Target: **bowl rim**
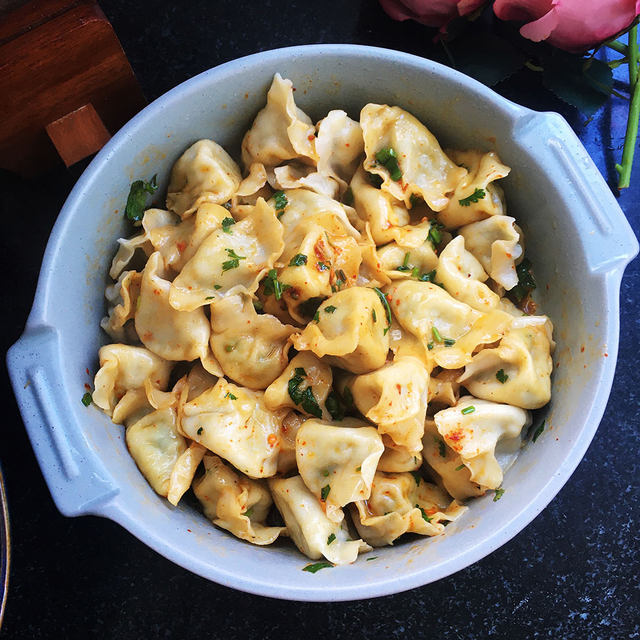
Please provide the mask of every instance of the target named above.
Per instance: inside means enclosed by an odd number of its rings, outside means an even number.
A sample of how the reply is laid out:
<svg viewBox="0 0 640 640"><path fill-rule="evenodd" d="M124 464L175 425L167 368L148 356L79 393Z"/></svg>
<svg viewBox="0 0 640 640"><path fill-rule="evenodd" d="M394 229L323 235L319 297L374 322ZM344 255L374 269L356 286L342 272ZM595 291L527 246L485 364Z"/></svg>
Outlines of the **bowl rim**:
<svg viewBox="0 0 640 640"><path fill-rule="evenodd" d="M566 452L564 462L524 507L516 508L507 524L463 551L452 560L447 560L435 573L429 565L410 575L389 577L357 587L333 588L329 594L322 585L286 585L270 582L268 576L239 576L207 564L160 536L160 532L150 531L114 498L74 512L58 507L67 515L91 514L104 516L116 521L157 552L190 571L221 584L258 595L291 600L324 601L354 600L388 595L434 582L478 561L511 539L535 518L562 488L583 457L603 415L613 379L618 348L619 320L619 288L624 268L638 251L629 240L625 256L609 268L603 283L610 311L605 336L610 357L602 365L597 382L597 388L588 411L583 414L583 427ZM325 53L361 58L375 59L381 56L400 65L419 67L421 71L438 75L463 86L473 94L484 96L513 123L519 118L541 117L545 115L515 104L468 76L436 62L414 55L382 48L347 44L318 44L281 48L248 55L211 68L183 82L154 100L114 135L88 166L72 190L63 206L50 236L43 260L34 302L24 334L8 354L8 362L16 395L39 461L43 467L24 408L28 400L21 400L21 385L17 380L17 362L11 355L32 331L47 324L46 313L49 302L49 275L57 253L57 246L71 217L81 204L86 187L100 176L103 166L110 162L111 156L134 135L140 124L161 117L162 110L188 92L235 73L253 62L276 61L298 55L315 56ZM52 496L57 500L56 487L47 479Z"/></svg>

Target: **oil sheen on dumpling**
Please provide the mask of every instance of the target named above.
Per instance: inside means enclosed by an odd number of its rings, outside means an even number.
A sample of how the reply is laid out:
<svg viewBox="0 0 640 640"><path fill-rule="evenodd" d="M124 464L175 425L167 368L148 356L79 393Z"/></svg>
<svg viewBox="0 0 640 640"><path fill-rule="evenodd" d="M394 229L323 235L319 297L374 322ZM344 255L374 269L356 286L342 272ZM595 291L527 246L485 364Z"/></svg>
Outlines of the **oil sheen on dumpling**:
<svg viewBox="0 0 640 640"><path fill-rule="evenodd" d="M144 269L135 317L136 330L141 341L150 350L167 360L180 361L189 361L206 357L209 350L210 324L202 308L197 308L192 311L178 311L169 304L171 284L167 279L162 256L156 251L149 259Z"/></svg>
<svg viewBox="0 0 640 640"><path fill-rule="evenodd" d="M327 356L326 360L333 365L338 366L354 373L365 373L378 368L384 364L389 349L388 322L386 312L377 293L373 289L362 287L351 287L334 294L320 305L314 320L310 322L301 334L293 334L292 341L298 351L309 350L319 357Z"/></svg>
<svg viewBox="0 0 640 640"><path fill-rule="evenodd" d="M355 525L363 539L374 547L389 545L402 534L409 532L427 536L435 536L444 532L444 522L453 521L465 512L466 508L451 500L445 492L434 485L418 478L410 473L397 473L393 474L378 472L374 477L371 495L369 500L356 502L352 510Z"/></svg>
<svg viewBox="0 0 640 640"><path fill-rule="evenodd" d="M226 151L214 141L204 139L196 142L184 152L173 167L167 193L167 208L184 218L192 214L203 201L220 205L228 201L237 189L241 181L240 169Z"/></svg>
<svg viewBox="0 0 640 640"><path fill-rule="evenodd" d="M280 444L280 428L286 412L280 411L273 412L268 410L264 404L264 394L258 391L254 391L232 384L221 378L214 386L182 407L181 429L185 435L231 463L240 471L253 478L262 478L275 475Z"/></svg>
<svg viewBox="0 0 640 640"><path fill-rule="evenodd" d="M187 263L171 285L170 302L175 309L181 311L191 311L218 298L242 292L251 293L255 292L262 277L272 266L283 250L283 229L272 208L263 200L259 199L251 214L235 224L217 230L210 234Z"/></svg>
<svg viewBox="0 0 640 640"><path fill-rule="evenodd" d="M354 563L359 553L371 550L369 545L358 539L354 540L349 531L345 520L339 523L333 521L328 518L318 500L305 485L300 475L287 478L273 478L268 481L274 501L285 522L288 534L301 552L313 561L324 557L335 565Z"/></svg>
<svg viewBox="0 0 640 640"><path fill-rule="evenodd" d="M242 142L242 159L246 168L257 161L266 166L276 166L287 160L298 159L313 165L317 158L315 147L315 129L309 117L295 105L292 82L276 73L268 92L266 105L258 114Z"/></svg>
<svg viewBox="0 0 640 640"><path fill-rule="evenodd" d="M356 406L363 415L377 425L379 432L388 435L396 444L416 453L421 450L427 404L427 396L429 375L423 364L417 359L410 356L402 356L371 373L355 376L347 383Z"/></svg>
<svg viewBox="0 0 640 640"><path fill-rule="evenodd" d="M354 419L345 419L337 426L320 420L310 419L301 426L296 435L296 459L299 472L306 486L317 498L325 503L327 517L334 522L340 522L343 518L342 507L351 502L367 499L370 494L372 481L379 460L384 450L382 440L376 429Z"/></svg>
<svg viewBox="0 0 640 640"><path fill-rule="evenodd" d="M160 389L166 389L172 365L168 362L147 349L123 344L104 345L99 352L100 369L96 374L94 382L93 402L110 416L120 400L128 390L142 389L147 379L151 381L153 385Z"/></svg>
<svg viewBox="0 0 640 640"><path fill-rule="evenodd" d="M542 407L551 399L551 383L550 376L553 369L551 354L555 345L552 338L552 323L546 316L525 316L520 318L515 318L497 348L484 349L475 355L458 381L477 397L498 402L503 402L527 409L534 409Z"/></svg>
<svg viewBox="0 0 640 640"><path fill-rule="evenodd" d="M467 173L458 184L447 206L439 213L438 220L448 228L456 228L495 215L500 215L504 213L504 207L501 188L493 183L509 174L510 168L501 163L499 158L495 152L487 152L473 151L448 151L449 155L458 165L462 165L468 169Z"/></svg>
<svg viewBox="0 0 640 640"><path fill-rule="evenodd" d="M252 480L234 470L215 455L207 454L204 458L205 474L193 484L194 493L202 505L205 515L216 525L230 532L237 537L257 545L268 545L275 541L286 528L266 526L265 522L273 501L263 481Z"/></svg>
<svg viewBox="0 0 640 640"><path fill-rule="evenodd" d="M441 411L435 414L434 419L439 433L447 444L460 456L462 463L471 471L470 480L488 489L497 489L502 484L503 472L495 455L496 446L499 440L517 439L518 446L522 429L528 421L528 413L520 408L479 399L471 396L461 398L456 406Z"/></svg>
<svg viewBox="0 0 640 640"><path fill-rule="evenodd" d="M463 226L458 231L460 235L464 237L466 249L475 256L492 279L507 290L512 289L518 282L515 263L522 255L521 236L515 225L515 219L507 216L499 215L494 215L489 218Z"/></svg>
<svg viewBox="0 0 640 640"><path fill-rule="evenodd" d="M366 157L364 164L364 169L383 178L382 189L389 192L398 200L410 208L412 195L421 197L433 211L441 211L448 205L450 197L468 171L457 165L444 153L435 137L428 129L411 114L398 107L391 107L386 105L368 104L361 110L360 123L363 129ZM398 180L393 180L388 169L377 161L376 156L382 149L393 149L397 157L397 162L403 176Z"/></svg>
<svg viewBox="0 0 640 640"><path fill-rule="evenodd" d="M295 327L283 324L271 314L257 314L250 297L236 294L215 302L211 307L211 346L213 353L227 376L239 384L254 389L265 389L279 376L287 365L288 337L296 331Z"/></svg>
<svg viewBox="0 0 640 640"><path fill-rule="evenodd" d="M171 474L174 467L180 456L187 448L185 438L179 434L177 427L177 415L174 409L169 408L155 411L142 418L126 430L126 444L139 469L152 487L159 495L166 497L168 493Z"/></svg>

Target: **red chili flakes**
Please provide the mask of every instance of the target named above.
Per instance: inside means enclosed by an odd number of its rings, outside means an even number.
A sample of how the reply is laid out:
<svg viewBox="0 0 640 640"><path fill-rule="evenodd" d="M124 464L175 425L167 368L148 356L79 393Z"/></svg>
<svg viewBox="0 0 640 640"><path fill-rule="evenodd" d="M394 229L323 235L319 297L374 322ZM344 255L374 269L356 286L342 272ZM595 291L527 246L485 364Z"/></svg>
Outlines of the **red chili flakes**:
<svg viewBox="0 0 640 640"><path fill-rule="evenodd" d="M456 429L456 430L449 434L447 435L448 439L454 442L457 442L464 438L464 432L460 429Z"/></svg>
<svg viewBox="0 0 640 640"><path fill-rule="evenodd" d="M191 533L193 531L191 529L187 529L187 531Z"/></svg>
<svg viewBox="0 0 640 640"><path fill-rule="evenodd" d="M85 383L84 386L85 389L89 391L91 390L91 386L89 384Z"/></svg>
<svg viewBox="0 0 640 640"><path fill-rule="evenodd" d="M308 137L309 142L310 141L313 141L315 138L316 137L312 134L311 133Z"/></svg>
<svg viewBox="0 0 640 640"><path fill-rule="evenodd" d="M276 435L274 434L270 434L267 439L268 444L273 448L276 445L277 441L278 440Z"/></svg>
<svg viewBox="0 0 640 640"><path fill-rule="evenodd" d="M85 369L87 375L90 375L90 372L88 368Z"/></svg>
<svg viewBox="0 0 640 640"><path fill-rule="evenodd" d="M605 352L604 355L604 357L608 357L608 353Z"/></svg>
<svg viewBox="0 0 640 640"><path fill-rule="evenodd" d="M396 384L396 388L399 394L400 393L402 392L402 388L400 384Z"/></svg>
<svg viewBox="0 0 640 640"><path fill-rule="evenodd" d="M583 345L582 344L580 351L583 353L585 350L585 346Z"/></svg>
<svg viewBox="0 0 640 640"><path fill-rule="evenodd" d="M351 145L349 143L345 143L345 146L348 147Z"/></svg>
<svg viewBox="0 0 640 640"><path fill-rule="evenodd" d="M185 251L187 244L186 242L182 241L180 242L178 242L177 245L176 245L179 252L182 253Z"/></svg>

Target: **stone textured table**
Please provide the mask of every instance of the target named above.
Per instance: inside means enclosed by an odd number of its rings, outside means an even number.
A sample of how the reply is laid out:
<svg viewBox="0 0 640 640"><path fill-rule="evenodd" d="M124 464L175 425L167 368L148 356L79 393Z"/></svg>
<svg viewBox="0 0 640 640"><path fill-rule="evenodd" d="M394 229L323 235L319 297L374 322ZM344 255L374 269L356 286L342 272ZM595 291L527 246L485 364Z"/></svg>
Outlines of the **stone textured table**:
<svg viewBox="0 0 640 640"><path fill-rule="evenodd" d="M3 634L5 638L219 638L227 640L278 639L289 637L356 638L405 638L476 639L485 637L578 639L640 637L639 465L640 433L640 319L640 276L638 260L629 266L622 285L621 342L617 373L607 411L589 451L570 481L545 511L516 538L480 562L436 584L378 600L333 604L306 604L277 601L236 592L201 579L168 562L112 522L90 517L66 520L55 509L32 452L5 376L5 409L1 457L7 479L12 521L13 549L12 577ZM149 100L205 69L246 54L277 47L309 43L351 42L394 48L442 60L442 50L431 43L432 33L415 24L390 22L373 0L303 1L194 0L189 2L102 0L103 9L112 22ZM31 183L0 173L5 285L1 288L4 350L19 337L30 307L45 244L56 215L80 172L79 168L60 170ZM517 78L496 87L499 92L534 109L559 111L570 121L608 181L613 182L612 164L620 155L625 123L621 99L614 99L586 128L578 114L536 84ZM631 184L619 200L636 231L640 223L640 157Z"/></svg>

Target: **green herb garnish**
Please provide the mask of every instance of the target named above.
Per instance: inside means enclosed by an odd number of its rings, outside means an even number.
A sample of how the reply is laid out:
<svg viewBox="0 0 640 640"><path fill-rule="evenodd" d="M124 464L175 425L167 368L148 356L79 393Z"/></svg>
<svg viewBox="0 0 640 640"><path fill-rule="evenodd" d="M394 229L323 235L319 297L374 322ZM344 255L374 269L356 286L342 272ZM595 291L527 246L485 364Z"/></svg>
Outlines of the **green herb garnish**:
<svg viewBox="0 0 640 640"><path fill-rule="evenodd" d="M422 478L418 471L412 471L410 472L414 479L417 485L419 486L422 479Z"/></svg>
<svg viewBox="0 0 640 640"><path fill-rule="evenodd" d="M291 287L289 285L280 283L277 278L277 271L276 268L269 270L264 282L264 292L265 296L274 295L276 300L280 300L284 291Z"/></svg>
<svg viewBox="0 0 640 640"><path fill-rule="evenodd" d="M501 488L499 488L495 490L495 493L493 499L494 502L498 501L503 495L505 493L505 489Z"/></svg>
<svg viewBox="0 0 640 640"><path fill-rule="evenodd" d="M333 305L328 305L330 306L325 307L324 311L327 313L332 314L334 313L337 308L337 307Z"/></svg>
<svg viewBox="0 0 640 640"><path fill-rule="evenodd" d="M207 296L205 299L206 301L215 299L215 296Z"/></svg>
<svg viewBox="0 0 640 640"><path fill-rule="evenodd" d="M389 171L391 180L398 182L402 177L402 172L399 167L397 155L394 149L390 147L379 150L376 154L376 161L383 166Z"/></svg>
<svg viewBox="0 0 640 640"><path fill-rule="evenodd" d="M543 420L541 424L537 427L533 435L532 440L535 443L539 437L543 432L545 427L545 420Z"/></svg>
<svg viewBox="0 0 640 640"><path fill-rule="evenodd" d="M427 346L428 350L433 350L434 346L434 344L433 342L429 342Z"/></svg>
<svg viewBox="0 0 640 640"><path fill-rule="evenodd" d="M314 322L319 323L320 319L319 312L319 310L315 312L313 319Z"/></svg>
<svg viewBox="0 0 640 640"><path fill-rule="evenodd" d="M441 335L438 330L435 326L432 326L432 334L436 342L443 342L443 340Z"/></svg>
<svg viewBox="0 0 640 640"><path fill-rule="evenodd" d="M82 404L86 407L88 407L92 402L92 394L89 392L85 392L81 399Z"/></svg>
<svg viewBox="0 0 640 640"><path fill-rule="evenodd" d="M301 571L306 571L314 574L318 571L325 568L331 568L335 566L328 562L322 561L324 562L319 562L307 565Z"/></svg>
<svg viewBox="0 0 640 640"><path fill-rule="evenodd" d="M215 286L214 284L214 289L217 290L221 289L223 287L220 285L216 284Z"/></svg>
<svg viewBox="0 0 640 640"><path fill-rule="evenodd" d="M236 396L232 393L231 392L227 392L224 397L233 400L237 400L237 396Z"/></svg>
<svg viewBox="0 0 640 640"><path fill-rule="evenodd" d="M441 438L434 436L434 442L438 445L439 449L439 455L444 458L446 458L446 446L444 440Z"/></svg>
<svg viewBox="0 0 640 640"><path fill-rule="evenodd" d="M311 386L307 386L304 390L300 390L300 386L304 381L306 373L303 367L295 367L294 374L288 383L288 391L289 395L295 404L301 406L303 410L317 418L322 418L322 412L314 395Z"/></svg>
<svg viewBox="0 0 640 640"><path fill-rule="evenodd" d="M461 412L463 415L467 415L472 413L475 412L475 407L473 406L467 406L461 410Z"/></svg>
<svg viewBox="0 0 640 640"><path fill-rule="evenodd" d="M322 261L317 261L316 266L317 270L322 272L330 269L330 266L326 264L326 263Z"/></svg>
<svg viewBox="0 0 640 640"><path fill-rule="evenodd" d="M340 421L344 418L345 414L345 407L342 402L339 396L332 390L328 394L325 402L325 406L327 410L331 416L333 420Z"/></svg>
<svg viewBox="0 0 640 640"><path fill-rule="evenodd" d="M442 240L442 236L441 231L445 227L440 223L435 221L431 221L431 223L427 239L431 242L434 248L438 246Z"/></svg>
<svg viewBox="0 0 640 640"><path fill-rule="evenodd" d="M366 558L366 561L370 561L374 560L378 558L379 557L376 556L372 557Z"/></svg>
<svg viewBox="0 0 640 640"><path fill-rule="evenodd" d="M294 256L290 261L289 266L302 266L307 264L307 257L305 254L301 254L299 253Z"/></svg>
<svg viewBox="0 0 640 640"><path fill-rule="evenodd" d="M198 434L196 435L201 435L203 431L203 427L199 427L196 433Z"/></svg>
<svg viewBox="0 0 640 640"><path fill-rule="evenodd" d="M229 353L236 349L236 345L234 344L226 344L225 347L224 346L226 352Z"/></svg>
<svg viewBox="0 0 640 640"><path fill-rule="evenodd" d="M465 466L466 465L462 464L460 465L454 469L456 470L454 471L459 471L465 468Z"/></svg>
<svg viewBox="0 0 640 640"><path fill-rule="evenodd" d="M496 378L499 382L503 384L507 381L509 377L508 374L505 374L504 369L501 369L496 372Z"/></svg>
<svg viewBox="0 0 640 640"><path fill-rule="evenodd" d="M376 309L372 309L372 318L374 323L377 322L377 316L375 310Z"/></svg>
<svg viewBox="0 0 640 640"><path fill-rule="evenodd" d="M458 200L460 206L467 207L472 203L476 203L481 199L485 198L486 194L485 189L476 188L472 194L465 198Z"/></svg>
<svg viewBox="0 0 640 640"><path fill-rule="evenodd" d="M395 269L398 271L410 271L411 269L408 265L408 264L410 257L410 253L409 252L405 253L404 258L402 265L399 266Z"/></svg>
<svg viewBox="0 0 640 640"><path fill-rule="evenodd" d="M321 500L326 501L331 489L330 485L325 485L321 490Z"/></svg>
<svg viewBox="0 0 640 640"><path fill-rule="evenodd" d="M244 512L240 514L243 515L249 518L253 513L253 507L252 506Z"/></svg>
<svg viewBox="0 0 640 640"><path fill-rule="evenodd" d="M285 191L279 191L275 192L273 197L275 205L277 217L280 218L284 212L285 209L288 204L288 200L284 192Z"/></svg>
<svg viewBox="0 0 640 640"><path fill-rule="evenodd" d="M428 516L423 508L417 504L414 506L419 509L421 513L422 517L427 523L432 522L430 521L434 518Z"/></svg>
<svg viewBox="0 0 640 640"><path fill-rule="evenodd" d="M529 260L525 258L516 268L516 273L518 277L518 284L509 291L509 295L514 298L515 298L516 302L520 302L532 291L537 287L536 283L531 270L532 265Z"/></svg>
<svg viewBox="0 0 640 640"><path fill-rule="evenodd" d="M454 346L456 341L453 339L449 338L445 338L443 341L445 347L450 347Z"/></svg>
<svg viewBox="0 0 640 640"><path fill-rule="evenodd" d="M233 249L225 249L230 259L222 263L222 273L223 272L239 267L239 261L247 258L242 256L237 255Z"/></svg>
<svg viewBox="0 0 640 640"><path fill-rule="evenodd" d="M378 288L374 286L374 290L378 296L385 310L387 321L387 326L384 330L383 335L386 335L390 328L392 320L391 314L391 310L387 299L385 294Z"/></svg>
<svg viewBox="0 0 640 640"><path fill-rule="evenodd" d="M158 187L157 182L157 174L155 174L149 182L138 180L134 181L131 185L126 204L125 211L125 216L132 222L140 222L144 216L144 211L146 206L148 194L154 194Z"/></svg>
<svg viewBox="0 0 640 640"><path fill-rule="evenodd" d="M331 533L328 537L327 541L327 545L329 545L333 542L335 541L336 537L334 533Z"/></svg>
<svg viewBox="0 0 640 640"><path fill-rule="evenodd" d="M426 282L430 282L434 283L435 281L436 273L436 269L433 269L433 270L427 273L423 273L419 278L420 281Z"/></svg>
<svg viewBox="0 0 640 640"><path fill-rule="evenodd" d="M232 233L230 227L235 224L235 220L231 217L225 217L222 221L222 228L223 232L228 233Z"/></svg>

